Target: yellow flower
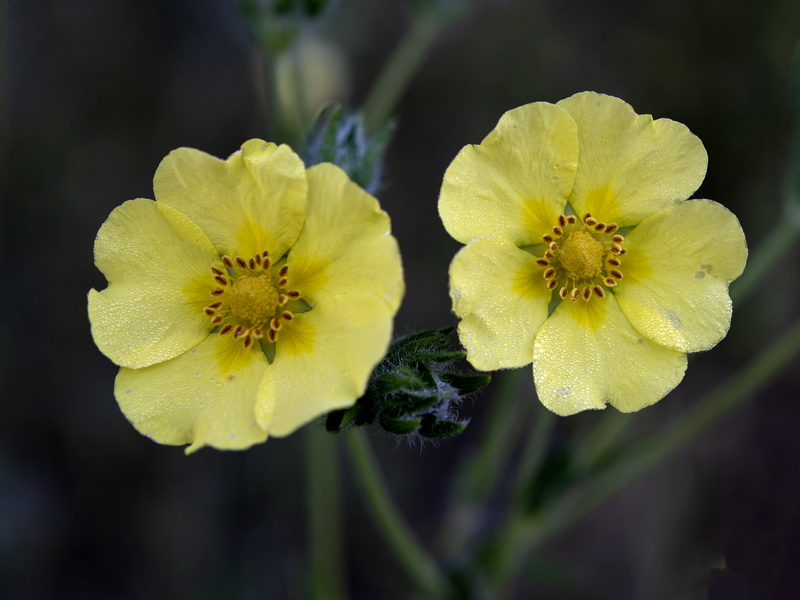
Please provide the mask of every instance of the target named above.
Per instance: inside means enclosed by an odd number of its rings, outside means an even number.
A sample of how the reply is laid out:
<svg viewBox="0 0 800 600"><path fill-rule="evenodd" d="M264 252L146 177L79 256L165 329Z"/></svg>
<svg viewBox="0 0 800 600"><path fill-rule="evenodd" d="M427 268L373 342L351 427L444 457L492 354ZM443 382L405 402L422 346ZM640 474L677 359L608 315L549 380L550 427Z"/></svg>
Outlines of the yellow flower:
<svg viewBox="0 0 800 600"><path fill-rule="evenodd" d="M327 411L351 406L363 393L371 370L384 355L404 288L399 254L388 217L374 200L331 163L305 169L299 157L287 147L251 139L225 162L194 149L176 149L161 162L154 179L155 200L135 199L115 209L100 229L95 244L95 262L110 284L104 291L89 291L89 314L93 337L100 350L121 368L115 382L115 394L122 410L138 431L163 444L190 444L187 453L207 445L222 449L243 449L272 436L285 436Z"/></svg>
<svg viewBox="0 0 800 600"><path fill-rule="evenodd" d="M461 318L458 334L472 365L484 371L532 364L539 399L553 412L566 415L611 404L623 412L636 411L661 399L681 381L686 367L686 353L710 349L726 335L732 315L727 285L742 273L748 253L737 217L721 205L708 200L686 200L704 180L708 158L701 141L679 122L636 114L626 102L586 91L556 103L533 103L507 112L481 144L464 147L445 173L438 208L448 233L466 245L451 262L450 281L454 313Z"/></svg>

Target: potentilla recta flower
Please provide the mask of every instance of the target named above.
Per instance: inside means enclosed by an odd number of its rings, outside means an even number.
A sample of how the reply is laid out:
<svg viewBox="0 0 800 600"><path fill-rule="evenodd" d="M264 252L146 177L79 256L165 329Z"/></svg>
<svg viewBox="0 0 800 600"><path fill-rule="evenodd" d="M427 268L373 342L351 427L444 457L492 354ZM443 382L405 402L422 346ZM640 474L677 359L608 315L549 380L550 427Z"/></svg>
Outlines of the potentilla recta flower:
<svg viewBox="0 0 800 600"><path fill-rule="evenodd" d="M710 349L728 333L732 310L727 286L743 271L748 251L738 219L722 205L708 200L685 200L700 186L707 169L707 154L700 140L679 122L636 114L627 103L613 97L585 91L554 104L534 103L508 111L481 144L464 147L445 172L438 209L448 233L465 245L450 266L450 288L454 311L460 319L459 336L472 365L483 371L532 365L539 399L552 411L564 416L588 409L602 409L609 403L624 412L636 411L659 400L680 382L686 369L686 353Z"/></svg>
<svg viewBox="0 0 800 600"><path fill-rule="evenodd" d="M121 368L115 382L115 394L121 409L137 430L161 444L190 444L187 453L207 445L222 449L244 449L271 436L284 436L326 412L351 406L364 392L371 371L385 354L404 287L398 246L390 231L390 220L374 199L331 163L307 168L289 147L251 139L226 161L185 147L171 152L158 167L154 180L155 201L137 198L116 208L99 230L95 245L95 262L110 284L104 291L89 291L89 315L93 337L100 350Z"/></svg>

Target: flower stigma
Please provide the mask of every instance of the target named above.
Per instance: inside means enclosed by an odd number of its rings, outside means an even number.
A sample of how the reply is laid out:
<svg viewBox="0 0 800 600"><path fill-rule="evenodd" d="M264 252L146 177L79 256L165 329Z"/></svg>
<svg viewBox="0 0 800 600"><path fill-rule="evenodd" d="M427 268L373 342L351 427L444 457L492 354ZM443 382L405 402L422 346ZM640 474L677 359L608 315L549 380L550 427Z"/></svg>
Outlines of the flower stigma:
<svg viewBox="0 0 800 600"><path fill-rule="evenodd" d="M300 291L289 289L289 265L285 264L275 271L267 250L246 261L238 255L233 259L228 256L220 257L226 269L215 266L211 267L217 287L209 292L216 300L203 309L204 314L210 318L213 326L220 326L218 333L222 335L233 334L234 339L241 339L245 349L250 348L256 340L266 337L269 342L275 343L284 321L294 320L294 313L284 308L289 301L300 299Z"/></svg>
<svg viewBox="0 0 800 600"><path fill-rule="evenodd" d="M580 298L587 302L594 296L601 298L605 297L606 290L616 286L623 277L620 258L628 251L623 247L624 237L615 233L618 229L618 225L614 223L607 224L596 219L590 213L586 213L581 221L574 215L558 217L558 223L552 227L551 231L543 235L542 240L549 245L543 256L535 262L544 269L543 274L547 290L553 290L560 286L558 294L561 299L569 298L573 303Z"/></svg>

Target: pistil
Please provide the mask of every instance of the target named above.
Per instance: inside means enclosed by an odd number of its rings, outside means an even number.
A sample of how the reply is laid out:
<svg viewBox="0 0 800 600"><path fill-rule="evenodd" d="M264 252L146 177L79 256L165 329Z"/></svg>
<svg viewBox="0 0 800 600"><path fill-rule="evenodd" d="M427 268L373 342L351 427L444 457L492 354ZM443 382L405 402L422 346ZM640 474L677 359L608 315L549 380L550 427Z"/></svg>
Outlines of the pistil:
<svg viewBox="0 0 800 600"><path fill-rule="evenodd" d="M283 264L275 274L268 250L246 260L239 256L234 257L224 256L220 257L225 269L215 266L210 267L216 282L219 286L208 293L216 300L203 309L204 314L210 318L213 326L221 326L218 333L222 335L232 334L235 339L241 339L245 349L250 348L254 342L266 337L269 342L276 343L284 321L294 320L294 314L284 306L291 300L298 300L301 296L300 292L289 288L289 265Z"/></svg>

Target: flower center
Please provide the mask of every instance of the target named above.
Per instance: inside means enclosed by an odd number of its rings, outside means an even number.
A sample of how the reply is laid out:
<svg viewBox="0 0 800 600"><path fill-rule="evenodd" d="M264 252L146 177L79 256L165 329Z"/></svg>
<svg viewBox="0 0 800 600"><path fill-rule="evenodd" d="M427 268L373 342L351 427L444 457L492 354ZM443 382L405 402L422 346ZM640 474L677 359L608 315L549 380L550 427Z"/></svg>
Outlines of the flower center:
<svg viewBox="0 0 800 600"><path fill-rule="evenodd" d="M561 264L571 279L590 279L597 276L602 272L604 248L602 243L598 241L588 231L575 231L567 237L559 251L559 256Z"/></svg>
<svg viewBox="0 0 800 600"><path fill-rule="evenodd" d="M590 213L586 213L580 222L575 215L559 216L557 225L552 226L551 231L543 235L542 240L549 245L543 256L536 261L538 265L544 268L543 275L547 289L552 290L560 286L559 295L561 299L570 298L574 303L580 296L586 303L594 296L605 298L606 290L615 286L623 277L620 258L628 251L622 247L624 236L615 233L619 227L615 223L607 224L596 220Z"/></svg>
<svg viewBox="0 0 800 600"><path fill-rule="evenodd" d="M244 275L239 277L234 281L229 296L230 312L235 316L248 321L254 325L263 325L273 316L278 305L278 295L271 281L271 277L267 274L262 274L258 276Z"/></svg>
<svg viewBox="0 0 800 600"><path fill-rule="evenodd" d="M220 257L225 269L213 265L211 269L218 286L209 293L216 300L203 309L204 314L210 318L212 326L220 326L219 335L233 334L234 339L242 339L244 348L250 348L255 341L266 337L268 342L275 343L284 321L294 320L294 314L289 310L284 309L288 302L300 299L301 295L297 290L289 289L288 264L274 268L267 250L246 261L238 256L232 259L227 256Z"/></svg>

